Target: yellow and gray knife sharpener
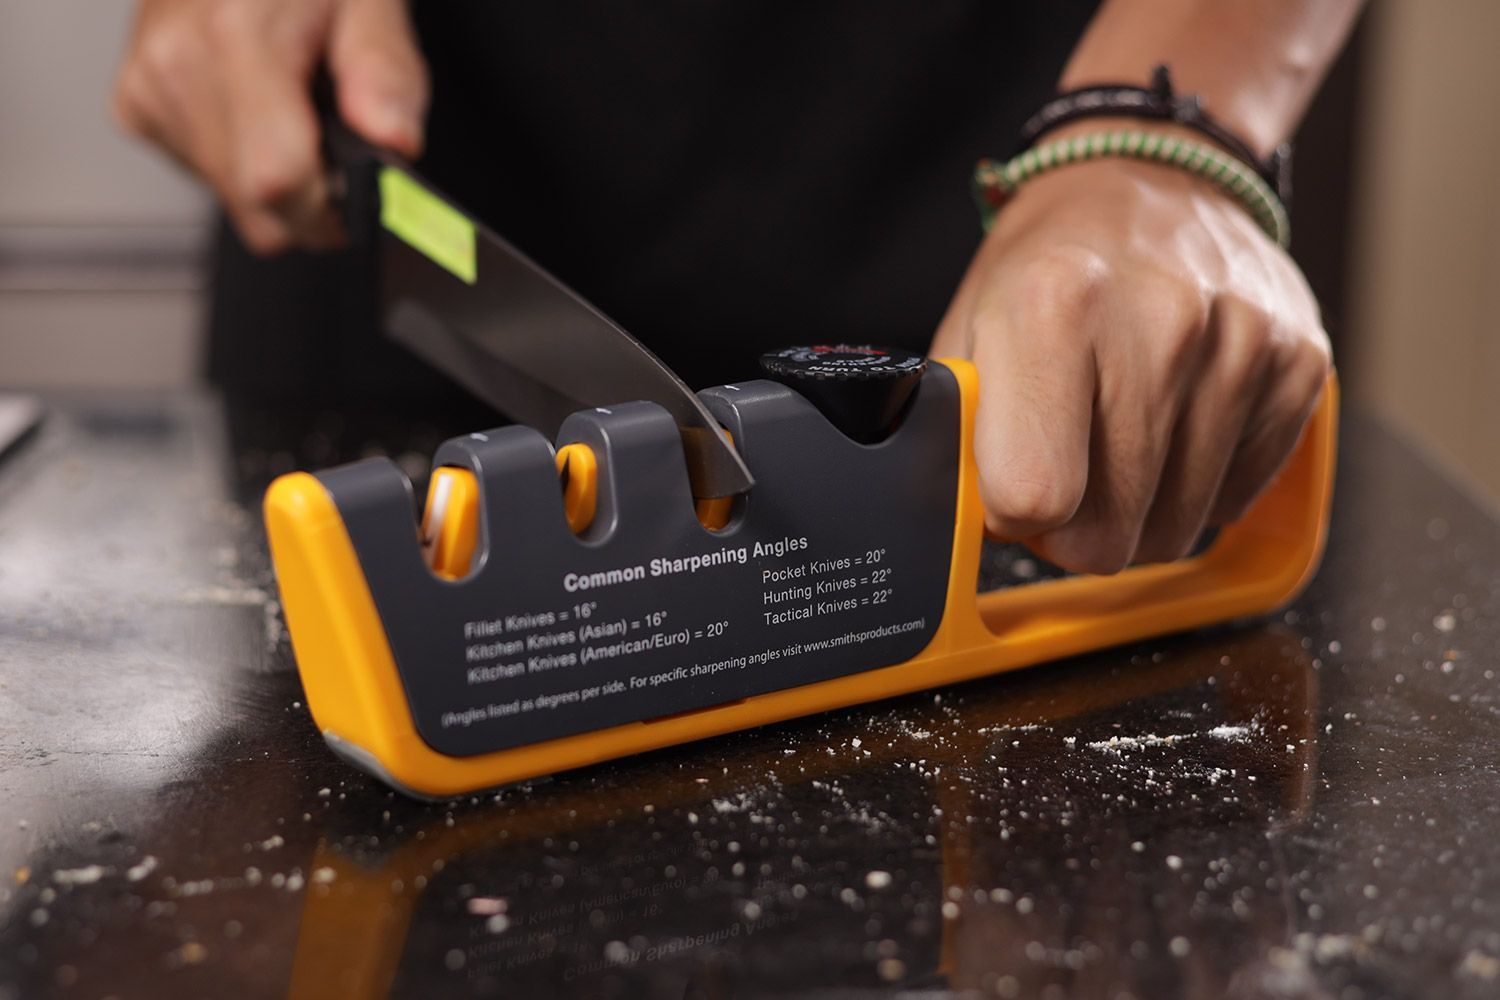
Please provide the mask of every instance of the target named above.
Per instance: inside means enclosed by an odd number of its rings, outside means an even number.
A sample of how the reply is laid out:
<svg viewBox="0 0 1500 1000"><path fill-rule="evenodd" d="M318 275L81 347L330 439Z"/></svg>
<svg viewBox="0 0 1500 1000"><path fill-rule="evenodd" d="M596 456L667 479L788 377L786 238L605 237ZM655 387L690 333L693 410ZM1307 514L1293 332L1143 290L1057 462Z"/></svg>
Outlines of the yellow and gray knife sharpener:
<svg viewBox="0 0 1500 1000"><path fill-rule="evenodd" d="M332 749L356 766L414 797L452 797L674 744L988 675L1112 645L1270 611L1294 597L1316 568L1326 535L1336 439L1337 386L1331 379L1292 459L1244 518L1222 529L1206 551L1176 563L1132 567L1113 577L1071 577L976 593L984 526L971 443L979 381L967 361L929 363L892 433L866 444L839 429L803 393L764 379L708 389L699 394L756 477L750 493L726 501L693 501L677 425L659 405L637 402L576 413L563 424L555 445L530 428L512 426L449 440L436 453L424 524L418 524L410 480L388 459L370 459L320 473L292 473L274 482L265 499L266 524L292 642L312 717Z"/></svg>

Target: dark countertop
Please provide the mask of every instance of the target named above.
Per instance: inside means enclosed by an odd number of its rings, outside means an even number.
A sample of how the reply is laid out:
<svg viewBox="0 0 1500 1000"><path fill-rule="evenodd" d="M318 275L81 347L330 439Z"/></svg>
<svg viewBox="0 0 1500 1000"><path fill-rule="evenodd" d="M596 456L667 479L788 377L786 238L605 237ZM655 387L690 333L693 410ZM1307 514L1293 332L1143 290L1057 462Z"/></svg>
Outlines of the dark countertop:
<svg viewBox="0 0 1500 1000"><path fill-rule="evenodd" d="M333 758L312 729L279 619L253 499L268 475L302 458L319 465L381 437L354 421L226 419L207 398L61 397L38 438L0 468L0 997L442 996L830 997L872 994L1121 997L1484 997L1500 994L1500 663L1500 522L1405 445L1367 420L1347 426L1332 539L1325 566L1307 594L1277 619L1140 645L926 694L673 749L446 806L405 801ZM422 431L402 445L425 451L436 439ZM278 425L316 429L279 443Z"/></svg>

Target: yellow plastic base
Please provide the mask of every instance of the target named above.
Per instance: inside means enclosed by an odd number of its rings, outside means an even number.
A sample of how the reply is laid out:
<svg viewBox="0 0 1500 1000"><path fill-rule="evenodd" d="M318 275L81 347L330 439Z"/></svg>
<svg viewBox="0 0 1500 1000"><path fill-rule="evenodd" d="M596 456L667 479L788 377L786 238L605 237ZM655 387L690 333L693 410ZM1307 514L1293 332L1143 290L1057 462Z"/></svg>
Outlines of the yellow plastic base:
<svg viewBox="0 0 1500 1000"><path fill-rule="evenodd" d="M416 732L388 643L352 544L332 499L315 477L297 472L277 479L265 498L265 514L283 602L310 710L319 729L373 757L392 781L418 794L443 798L701 738L993 674L1142 638L1269 611L1295 596L1316 568L1325 541L1336 441L1337 385L1331 380L1293 458L1244 518L1223 530L1208 552L1178 563L1131 568L1113 577L1075 577L975 595L984 523L972 454L972 431L978 391L977 374L966 361L944 361L958 379L962 397L961 462L953 555L943 622L925 651L907 662L721 705L471 757L451 757L432 751Z"/></svg>

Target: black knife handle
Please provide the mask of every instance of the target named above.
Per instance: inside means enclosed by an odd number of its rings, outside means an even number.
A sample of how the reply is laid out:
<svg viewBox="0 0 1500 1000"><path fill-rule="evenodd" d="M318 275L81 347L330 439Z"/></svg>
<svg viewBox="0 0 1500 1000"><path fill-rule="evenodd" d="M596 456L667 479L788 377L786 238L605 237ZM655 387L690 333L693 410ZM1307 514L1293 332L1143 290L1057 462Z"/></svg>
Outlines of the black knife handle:
<svg viewBox="0 0 1500 1000"><path fill-rule="evenodd" d="M338 110L333 80L325 69L320 69L313 80L311 93L319 125L322 160L332 203L352 244L367 244L372 238L379 205L376 175L382 162L405 167L399 156L390 151L379 148L353 131L344 121Z"/></svg>

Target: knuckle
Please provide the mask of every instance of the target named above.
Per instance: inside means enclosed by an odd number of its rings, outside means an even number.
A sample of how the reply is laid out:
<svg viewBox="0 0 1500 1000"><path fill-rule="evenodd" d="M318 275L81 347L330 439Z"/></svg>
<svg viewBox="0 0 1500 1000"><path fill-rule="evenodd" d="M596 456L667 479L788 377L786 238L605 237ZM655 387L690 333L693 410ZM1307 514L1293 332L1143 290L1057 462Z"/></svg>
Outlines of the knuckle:
<svg viewBox="0 0 1500 1000"><path fill-rule="evenodd" d="M1321 385L1331 372L1333 364L1331 346L1326 332L1320 327L1298 338L1295 363L1301 374L1316 386Z"/></svg>
<svg viewBox="0 0 1500 1000"><path fill-rule="evenodd" d="M1172 274L1158 274L1137 279L1132 284L1132 315L1159 352L1165 371L1174 374L1192 366L1208 347L1211 333L1208 304L1202 291L1191 282Z"/></svg>
<svg viewBox="0 0 1500 1000"><path fill-rule="evenodd" d="M1069 324L1096 302L1109 277L1109 268L1103 258L1093 251L1081 247L1062 246L1046 249L1025 264L1020 276L1023 291L1022 314L1029 321L1047 324Z"/></svg>
<svg viewBox="0 0 1500 1000"><path fill-rule="evenodd" d="M1117 574L1128 566L1134 551L1133 541L1118 533L1102 531L1096 526L1081 526L1077 528L1070 527L1051 533L1041 540L1040 548L1044 557L1062 568L1072 572L1104 576Z"/></svg>
<svg viewBox="0 0 1500 1000"><path fill-rule="evenodd" d="M1280 342L1277 323L1271 315L1258 307L1247 306L1235 311L1234 319L1228 323L1221 339L1221 365L1231 389L1259 383L1276 361Z"/></svg>
<svg viewBox="0 0 1500 1000"><path fill-rule="evenodd" d="M1144 312L1162 328L1200 333L1206 328L1208 319L1208 304L1204 292L1194 281L1174 273L1166 272L1139 277L1134 283L1137 296Z"/></svg>
<svg viewBox="0 0 1500 1000"><path fill-rule="evenodd" d="M139 59L141 67L164 85L180 91L190 86L202 40L190 30L180 25L166 25L158 28L143 40Z"/></svg>
<svg viewBox="0 0 1500 1000"><path fill-rule="evenodd" d="M1222 317L1221 326L1228 332L1232 332L1238 341L1251 350L1262 351L1270 349L1277 341L1277 333L1282 327L1274 313L1261 304L1234 293L1229 293L1218 296L1215 306Z"/></svg>
<svg viewBox="0 0 1500 1000"><path fill-rule="evenodd" d="M1030 533L1049 530L1066 523L1075 513L1081 500L1082 487L1061 478L1031 476L1017 477L981 472L980 487L983 505L990 520L1004 526L1015 525Z"/></svg>
<svg viewBox="0 0 1500 1000"><path fill-rule="evenodd" d="M1283 328L1263 352L1270 357L1264 368L1284 385L1288 400L1293 396L1311 398L1319 392L1332 370L1332 358L1327 336L1321 328L1306 327L1299 329Z"/></svg>

